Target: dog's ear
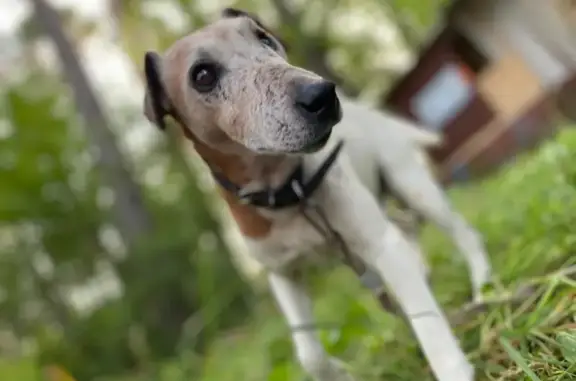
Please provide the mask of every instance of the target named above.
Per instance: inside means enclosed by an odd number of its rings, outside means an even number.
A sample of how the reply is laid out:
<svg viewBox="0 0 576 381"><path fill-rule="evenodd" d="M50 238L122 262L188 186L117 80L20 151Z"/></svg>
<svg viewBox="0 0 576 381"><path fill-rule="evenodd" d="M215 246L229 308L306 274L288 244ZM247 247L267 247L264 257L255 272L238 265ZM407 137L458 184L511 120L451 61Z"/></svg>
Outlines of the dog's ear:
<svg viewBox="0 0 576 381"><path fill-rule="evenodd" d="M226 18L247 17L251 19L261 28L269 33L277 40L278 40L286 52L288 52L288 46L285 41L269 28L263 24L260 18L256 15L250 12L245 11L235 8L227 7L221 13L221 17Z"/></svg>
<svg viewBox="0 0 576 381"><path fill-rule="evenodd" d="M165 121L165 116L169 115L171 107L167 98L161 75L161 58L159 54L155 52L146 52L144 59L144 68L146 83L146 91L144 101L144 113L148 120L153 123L162 130L166 128Z"/></svg>

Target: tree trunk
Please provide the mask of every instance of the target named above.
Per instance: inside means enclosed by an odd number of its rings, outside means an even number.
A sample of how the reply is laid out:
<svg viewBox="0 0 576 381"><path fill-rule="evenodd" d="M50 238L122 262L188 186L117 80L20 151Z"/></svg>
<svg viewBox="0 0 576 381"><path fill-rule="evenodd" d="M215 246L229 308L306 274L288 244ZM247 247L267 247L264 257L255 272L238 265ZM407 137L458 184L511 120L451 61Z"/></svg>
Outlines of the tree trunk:
<svg viewBox="0 0 576 381"><path fill-rule="evenodd" d="M131 175L110 128L110 124L98 100L86 74L80 62L79 56L64 31L57 11L48 4L46 0L30 0L34 7L36 23L43 29L46 36L52 40L58 52L61 63L61 68L66 79L71 88L78 110L83 119L87 137L93 151L98 166L106 184L113 190L115 196L114 205L112 209L116 225L122 237L129 246L134 244L143 234L152 228L152 219L145 207L141 191Z"/></svg>

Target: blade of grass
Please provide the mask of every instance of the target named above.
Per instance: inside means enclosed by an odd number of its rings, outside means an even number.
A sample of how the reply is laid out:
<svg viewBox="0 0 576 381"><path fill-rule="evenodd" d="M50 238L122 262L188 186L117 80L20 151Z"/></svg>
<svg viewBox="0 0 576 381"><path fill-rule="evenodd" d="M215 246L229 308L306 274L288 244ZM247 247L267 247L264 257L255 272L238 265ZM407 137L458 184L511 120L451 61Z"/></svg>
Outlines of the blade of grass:
<svg viewBox="0 0 576 381"><path fill-rule="evenodd" d="M506 338L500 337L499 341L502 347L503 347L510 357L522 370L532 381L543 381L532 371L527 363L520 353L516 350Z"/></svg>

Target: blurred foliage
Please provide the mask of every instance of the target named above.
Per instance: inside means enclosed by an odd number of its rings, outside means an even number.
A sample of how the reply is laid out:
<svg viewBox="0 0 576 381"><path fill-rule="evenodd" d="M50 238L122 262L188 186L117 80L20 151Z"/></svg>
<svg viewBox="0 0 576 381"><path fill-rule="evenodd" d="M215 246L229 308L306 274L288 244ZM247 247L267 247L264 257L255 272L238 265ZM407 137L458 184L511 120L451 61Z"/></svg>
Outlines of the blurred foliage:
<svg viewBox="0 0 576 381"><path fill-rule="evenodd" d="M231 260L214 195L202 185L201 176L171 133L154 135L154 142L138 160L130 157L121 141L130 128L141 125L141 112L128 105L105 109L108 114L95 122L80 104L91 88L78 93L66 64L61 72L41 58L42 42L53 39L37 14L31 13L18 30L22 55L14 59L0 86L0 360L0 380L68 381L66 372L79 381L302 380L303 376L293 357L289 334L273 303L245 280ZM445 1L396 0L385 2L370 0L255 1L241 0L225 4L257 12L289 44L291 60L333 79L351 95L365 96L377 103L399 70L381 57L414 52L424 40ZM569 162L576 152L575 133L567 133L487 182L453 190L452 197L484 234L505 286L512 288L521 277L537 276L571 254L575 245L573 208L576 204L576 174ZM327 325L320 335L331 352L347 360L353 371L367 380L427 380L431 377L407 327L383 313L344 268L316 281L314 289L332 289L317 296L317 315ZM554 283L554 295L526 308L521 320L510 305L494 309L457 331L468 350L487 375L520 381L523 369L510 361L510 350L518 350L545 380L545 372L575 373L572 365L561 359L539 368L554 353L563 353L566 359L574 357L574 332L567 328L570 307L543 322L541 315L561 306L566 296L573 296L573 286L547 278L537 280L545 288ZM79 49L87 40L105 33L110 26L116 31L116 44L124 48L136 73L140 73L145 50L163 50L178 37L216 17L220 8L206 2L183 0L111 0L109 20L88 20L70 9L60 9L57 27L66 32L72 49ZM455 307L468 296L458 285L467 284L462 264L452 262L449 243L429 229L424 240L433 253L435 287L442 302ZM118 212L143 216L152 223L141 227L127 226ZM113 152L118 167L128 168L124 174L98 160L97 152ZM504 332L512 346L503 346L493 339ZM135 188L142 200L132 200L123 186ZM397 33L383 39L380 27L388 25ZM94 131L114 139L97 141ZM157 10L172 6L163 17ZM125 232L136 232L136 241ZM156 181L145 181L154 174Z"/></svg>

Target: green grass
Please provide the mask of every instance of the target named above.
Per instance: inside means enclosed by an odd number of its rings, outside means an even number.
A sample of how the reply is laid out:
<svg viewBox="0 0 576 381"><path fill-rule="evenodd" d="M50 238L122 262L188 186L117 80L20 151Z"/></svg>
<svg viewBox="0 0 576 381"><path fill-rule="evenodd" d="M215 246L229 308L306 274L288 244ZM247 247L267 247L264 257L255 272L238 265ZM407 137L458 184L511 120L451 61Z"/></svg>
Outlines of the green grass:
<svg viewBox="0 0 576 381"><path fill-rule="evenodd" d="M33 360L27 359L10 360L6 359L0 359L0 380L13 381L40 381L40 376L38 368Z"/></svg>
<svg viewBox="0 0 576 381"><path fill-rule="evenodd" d="M487 292L487 299L504 296L528 284L533 285L534 293L519 302L493 303L486 311L472 316L454 329L478 371L478 379L507 381L534 380L564 381L576 379L576 278L557 273L561 269L576 264L576 174L576 132L568 130L534 153L518 159L490 179L450 190L451 197L458 208L483 234L497 274L497 288ZM432 380L432 376L411 332L401 321L381 312L369 294L360 287L356 279L346 269L341 268L333 271L314 285L316 314L323 329L319 332L328 350L345 361L359 380L369 381ZM256 314L254 324L226 335L213 346L205 363L202 381L226 381L231 380L258 381L307 380L293 359L289 333L270 299L265 298ZM433 227L426 227L422 241L433 265L432 283L436 296L448 312L459 308L470 298L466 269L446 237Z"/></svg>

